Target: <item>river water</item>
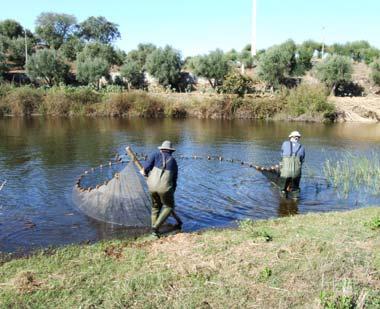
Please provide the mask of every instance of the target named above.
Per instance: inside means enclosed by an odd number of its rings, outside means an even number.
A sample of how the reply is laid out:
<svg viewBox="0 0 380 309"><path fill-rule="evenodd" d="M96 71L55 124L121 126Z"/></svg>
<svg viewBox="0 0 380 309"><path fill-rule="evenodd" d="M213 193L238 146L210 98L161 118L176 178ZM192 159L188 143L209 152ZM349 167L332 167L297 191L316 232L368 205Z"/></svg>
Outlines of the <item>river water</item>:
<svg viewBox="0 0 380 309"><path fill-rule="evenodd" d="M0 122L0 182L8 180L0 194L0 251L5 252L27 251L37 248L93 241L105 238L122 237L140 234L145 231L108 225L91 219L76 209L72 201L72 189L76 179L85 170L109 161L117 153L123 153L124 146L131 145L138 152L151 153L165 139L171 140L177 149L179 168L179 180L176 194L177 212L184 221L183 230L192 231L207 228L235 226L237 220L248 218L259 219L311 212L321 212L343 210L379 204L380 198L357 191L344 198L327 184L323 176L323 163L326 158L338 158L347 151L365 155L380 151L380 126L375 124L316 124L254 121L190 120L99 119L83 118L2 118ZM303 136L302 141L306 149L306 160L301 186L301 199L296 202L281 198L276 187L262 174L251 168L228 162L186 159L179 157L197 155L212 155L243 160L261 165L270 165L279 161L279 150L284 139L292 130L300 130Z"/></svg>

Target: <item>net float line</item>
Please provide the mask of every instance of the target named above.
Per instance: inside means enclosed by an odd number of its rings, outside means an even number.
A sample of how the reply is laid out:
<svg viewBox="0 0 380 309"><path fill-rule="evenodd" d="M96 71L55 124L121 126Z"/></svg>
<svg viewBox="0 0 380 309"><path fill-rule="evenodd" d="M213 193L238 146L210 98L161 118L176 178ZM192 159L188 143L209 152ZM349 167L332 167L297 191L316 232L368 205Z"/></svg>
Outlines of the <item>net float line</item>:
<svg viewBox="0 0 380 309"><path fill-rule="evenodd" d="M253 168L260 172L268 172L279 173L279 165L265 166L258 165L251 162L247 162L239 159L227 158L222 156L214 155L179 155L175 157L179 158L177 159L191 160L189 159L198 160L215 161L232 163L236 163L246 167ZM75 187L81 192L96 190L103 186L107 186L110 180L115 179L119 179L120 174L116 172L111 179L103 182L102 184L99 184L94 187L82 187L81 182L84 177L91 174L98 170L101 170L106 167L121 164L125 164L129 162L128 160L124 160L119 154L116 154L114 161L110 161L106 164L100 164L99 166L90 168L89 170L85 170L77 179L75 183ZM144 153L136 153L136 155L141 161L145 161L148 159L148 155Z"/></svg>

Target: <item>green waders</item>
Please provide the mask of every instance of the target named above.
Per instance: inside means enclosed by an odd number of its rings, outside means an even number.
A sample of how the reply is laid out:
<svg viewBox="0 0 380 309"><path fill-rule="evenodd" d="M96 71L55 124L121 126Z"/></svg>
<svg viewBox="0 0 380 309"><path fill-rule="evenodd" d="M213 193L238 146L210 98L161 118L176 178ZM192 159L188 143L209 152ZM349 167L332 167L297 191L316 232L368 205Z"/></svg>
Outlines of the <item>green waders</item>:
<svg viewBox="0 0 380 309"><path fill-rule="evenodd" d="M151 192L152 206L152 212L151 216L152 228L157 229L163 224L170 215L175 206L174 199L174 191L171 191L163 193Z"/></svg>
<svg viewBox="0 0 380 309"><path fill-rule="evenodd" d="M175 204L174 199L175 186L173 182L173 173L165 168L171 157L166 162L163 155L163 164L162 168L154 167L150 173L147 180L148 187L151 195L152 203L152 215L151 213L152 228L157 231L161 225L162 225L172 212Z"/></svg>
<svg viewBox="0 0 380 309"><path fill-rule="evenodd" d="M302 164L299 157L297 156L298 152L301 148L300 146L297 151L293 154L292 142L290 142L291 151L291 155L283 158L280 164L280 182L281 194L287 197L293 198L295 199L299 198L300 194L300 189L299 184L300 186Z"/></svg>

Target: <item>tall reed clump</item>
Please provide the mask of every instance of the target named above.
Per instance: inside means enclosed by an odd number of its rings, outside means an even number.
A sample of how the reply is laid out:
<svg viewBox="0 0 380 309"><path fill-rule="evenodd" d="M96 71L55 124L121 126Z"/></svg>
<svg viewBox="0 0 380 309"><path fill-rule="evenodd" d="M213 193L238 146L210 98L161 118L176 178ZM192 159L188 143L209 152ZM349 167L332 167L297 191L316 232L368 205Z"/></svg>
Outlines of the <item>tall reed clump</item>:
<svg viewBox="0 0 380 309"><path fill-rule="evenodd" d="M286 99L286 105L288 110L291 115L297 117L305 114L313 116L322 115L326 118L331 118L331 115L335 112L335 108L333 104L329 103L327 99L328 93L326 88L322 85L310 85L302 84L297 87L290 90L288 95Z"/></svg>
<svg viewBox="0 0 380 309"><path fill-rule="evenodd" d="M126 93L126 100L130 105L130 116L137 116L145 118L161 118L165 116L164 104L160 99L152 96L150 96L146 93L141 91L135 91Z"/></svg>
<svg viewBox="0 0 380 309"><path fill-rule="evenodd" d="M78 110L74 111L74 107L75 103L66 93L64 89L55 88L48 90L43 103L39 111L44 114L56 116L67 116L70 114L77 114Z"/></svg>
<svg viewBox="0 0 380 309"><path fill-rule="evenodd" d="M25 116L30 115L39 111L39 107L42 105L44 92L40 89L36 89L29 86L25 86L21 87L15 87L4 96L4 101L6 112L14 115L21 116Z"/></svg>
<svg viewBox="0 0 380 309"><path fill-rule="evenodd" d="M325 176L332 185L346 196L353 190L361 190L374 195L379 194L380 178L380 158L378 154L374 153L368 156L362 156L349 153L344 155L342 159L336 161L328 160L325 161L323 169Z"/></svg>
<svg viewBox="0 0 380 309"><path fill-rule="evenodd" d="M105 101L104 111L100 113L112 116L126 116L128 113L131 107L131 102L130 102L128 93L124 92L118 92L120 93L115 93L109 94Z"/></svg>

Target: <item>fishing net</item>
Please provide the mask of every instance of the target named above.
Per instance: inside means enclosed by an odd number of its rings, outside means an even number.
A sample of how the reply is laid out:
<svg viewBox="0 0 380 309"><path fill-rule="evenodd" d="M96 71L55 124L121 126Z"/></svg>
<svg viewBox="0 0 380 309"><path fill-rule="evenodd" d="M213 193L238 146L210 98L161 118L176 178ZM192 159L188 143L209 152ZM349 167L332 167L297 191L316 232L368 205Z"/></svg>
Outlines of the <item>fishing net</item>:
<svg viewBox="0 0 380 309"><path fill-rule="evenodd" d="M145 227L150 225L150 200L144 180L137 171L132 161L128 163L118 162L110 162L108 165L86 171L78 180L73 190L73 200L76 206L84 213L90 217L98 220L114 224L133 227Z"/></svg>

